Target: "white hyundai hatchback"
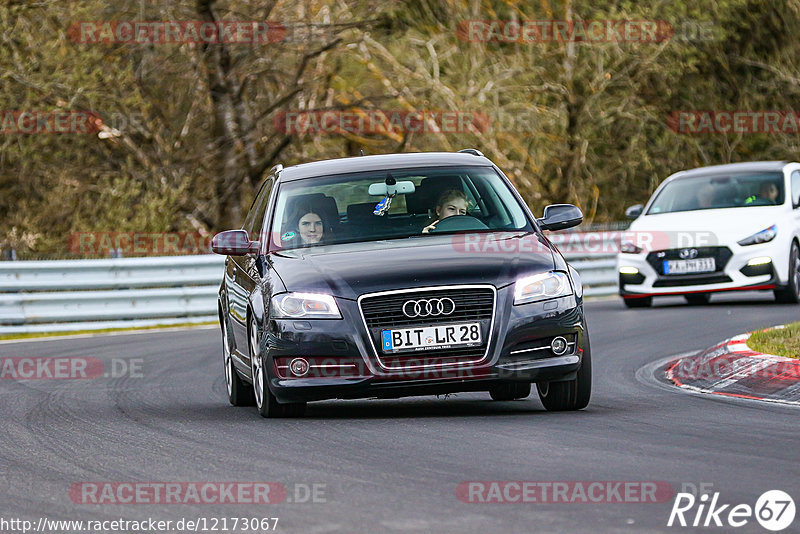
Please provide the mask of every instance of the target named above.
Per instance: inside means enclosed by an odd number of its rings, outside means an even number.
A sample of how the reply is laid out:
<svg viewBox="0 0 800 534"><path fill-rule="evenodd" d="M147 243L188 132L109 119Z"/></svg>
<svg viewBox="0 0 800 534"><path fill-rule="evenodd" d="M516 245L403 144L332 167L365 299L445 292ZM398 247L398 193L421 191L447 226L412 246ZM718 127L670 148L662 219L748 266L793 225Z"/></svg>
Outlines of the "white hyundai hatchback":
<svg viewBox="0 0 800 534"><path fill-rule="evenodd" d="M742 290L772 290L779 302L800 303L800 163L780 162L750 162L706 167L674 173L661 184L644 207L640 205L629 207L625 215L634 219L620 246L617 262L620 294L628 307L648 307L654 296L683 295L690 304L705 304L714 292Z"/></svg>

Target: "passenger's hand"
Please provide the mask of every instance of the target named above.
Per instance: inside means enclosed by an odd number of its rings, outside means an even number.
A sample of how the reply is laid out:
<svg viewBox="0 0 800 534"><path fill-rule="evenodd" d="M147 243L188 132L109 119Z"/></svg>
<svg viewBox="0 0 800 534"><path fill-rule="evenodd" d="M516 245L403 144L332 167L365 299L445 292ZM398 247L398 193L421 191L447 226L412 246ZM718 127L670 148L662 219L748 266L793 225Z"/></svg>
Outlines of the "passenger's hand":
<svg viewBox="0 0 800 534"><path fill-rule="evenodd" d="M424 228L423 227L422 233L426 234L435 229L435 225L439 222L441 221L437 220L432 223Z"/></svg>

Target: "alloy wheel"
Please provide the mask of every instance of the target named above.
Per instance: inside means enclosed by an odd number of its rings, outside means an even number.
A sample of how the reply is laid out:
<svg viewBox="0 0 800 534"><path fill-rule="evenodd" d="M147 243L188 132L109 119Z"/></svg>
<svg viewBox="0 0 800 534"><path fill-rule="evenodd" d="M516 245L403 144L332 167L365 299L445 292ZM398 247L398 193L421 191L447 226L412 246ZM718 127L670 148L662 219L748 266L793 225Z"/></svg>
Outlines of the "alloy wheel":
<svg viewBox="0 0 800 534"><path fill-rule="evenodd" d="M232 357L228 337L227 323L224 319L222 322L222 333L223 355L224 370L225 376L226 387L229 398L232 396L232 383L233 379L232 372Z"/></svg>
<svg viewBox="0 0 800 534"><path fill-rule="evenodd" d="M261 357L256 325L251 320L249 328L249 340L251 360L251 367L253 386L257 407L261 410L264 403L265 388Z"/></svg>
<svg viewBox="0 0 800 534"><path fill-rule="evenodd" d="M795 252L793 260L793 272L794 290L796 295L800 298L800 251L797 247L793 247Z"/></svg>

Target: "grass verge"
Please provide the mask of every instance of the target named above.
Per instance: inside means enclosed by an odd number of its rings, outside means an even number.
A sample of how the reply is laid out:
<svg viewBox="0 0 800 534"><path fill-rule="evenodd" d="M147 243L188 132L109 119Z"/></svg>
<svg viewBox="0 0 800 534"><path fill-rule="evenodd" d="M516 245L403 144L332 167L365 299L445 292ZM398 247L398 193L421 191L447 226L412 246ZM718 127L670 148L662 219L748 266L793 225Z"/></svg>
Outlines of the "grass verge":
<svg viewBox="0 0 800 534"><path fill-rule="evenodd" d="M785 328L779 329L774 329L764 332L757 332L751 335L747 342L748 346L753 350L758 352L793 358L800 359L800 322L788 324Z"/></svg>
<svg viewBox="0 0 800 534"><path fill-rule="evenodd" d="M86 330L59 332L25 333L0 335L0 340L6 340L68 336L87 334L98 334L130 331L163 329L180 328L198 326L204 326L218 324L215 320L210 322L190 323L184 323L165 325L144 326L123 328L114 328L94 330Z"/></svg>

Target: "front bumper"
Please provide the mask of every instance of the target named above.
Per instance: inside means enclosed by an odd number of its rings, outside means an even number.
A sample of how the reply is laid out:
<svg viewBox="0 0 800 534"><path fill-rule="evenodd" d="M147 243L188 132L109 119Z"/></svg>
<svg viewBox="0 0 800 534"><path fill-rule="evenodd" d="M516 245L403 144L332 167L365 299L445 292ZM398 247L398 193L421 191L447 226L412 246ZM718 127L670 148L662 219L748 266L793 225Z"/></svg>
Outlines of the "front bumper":
<svg viewBox="0 0 800 534"><path fill-rule="evenodd" d="M513 285L497 290L493 324L485 357L479 363L447 365L427 364L423 355L417 365L399 370L385 370L377 359L376 349L370 342L357 302L336 298L343 320L269 320L263 346L270 390L280 402L298 402L339 398L346 399L375 397L385 398L488 390L491 386L506 382L530 382L568 380L574 378L588 344L582 301L573 296L517 306L513 306ZM287 363L298 356L311 363L312 369L305 377L293 377ZM566 353L556 357L547 347L550 340L559 335L571 342Z"/></svg>
<svg viewBox="0 0 800 534"><path fill-rule="evenodd" d="M693 293L704 293L746 290L772 290L783 286L780 270L783 264L781 245L775 242L743 247L737 244L727 245L730 253L723 268L715 272L692 275L664 275L655 268L652 261L648 261L648 252L636 254L618 253L617 258L617 274L619 278L619 294L626 298L633 298L649 296L683 295ZM748 266L749 261L769 257L771 262L755 266ZM638 274L631 273L631 269L636 269Z"/></svg>

